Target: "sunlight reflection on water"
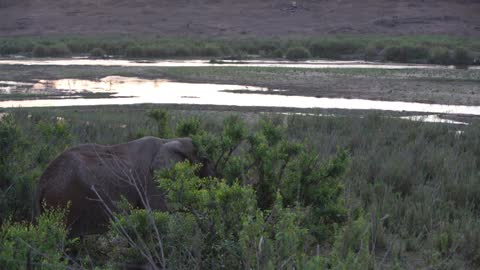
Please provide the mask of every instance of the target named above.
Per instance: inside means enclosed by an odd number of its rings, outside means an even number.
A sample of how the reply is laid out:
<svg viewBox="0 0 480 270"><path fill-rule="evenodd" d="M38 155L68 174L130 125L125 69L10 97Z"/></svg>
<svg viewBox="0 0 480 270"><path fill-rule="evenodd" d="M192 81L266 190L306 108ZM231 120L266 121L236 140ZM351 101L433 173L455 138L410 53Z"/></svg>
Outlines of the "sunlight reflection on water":
<svg viewBox="0 0 480 270"><path fill-rule="evenodd" d="M157 60L148 61L136 60L108 59L68 58L70 59L6 59L0 60L0 65L21 65L44 66L48 65L69 66L76 66L80 65L91 66L110 66L133 67L207 67L211 66L226 67L236 66L253 67L282 67L305 68L363 68L386 69L454 69L454 66L411 64L382 63L362 61L337 61L321 60L297 61L253 60L222 60L222 63L212 63L208 60ZM480 67L476 66L469 69L480 69Z"/></svg>
<svg viewBox="0 0 480 270"><path fill-rule="evenodd" d="M167 80L152 80L128 77L110 76L96 81L72 79L51 80L41 80L33 84L14 82L3 82L0 87L30 87L35 89L52 91L59 90L65 90L72 93L87 91L95 93L112 93L113 98L95 98L85 99L81 98L71 99L67 97L62 99L14 100L0 101L0 107L48 107L71 106L118 105L153 103L157 104L185 104L208 105L272 107L310 108L395 111L480 115L480 106L463 106L407 102L336 98L322 98L299 96L289 96L274 94L262 94L262 92L279 90L252 86L213 84L172 82ZM246 93L227 92L232 90L241 90Z"/></svg>

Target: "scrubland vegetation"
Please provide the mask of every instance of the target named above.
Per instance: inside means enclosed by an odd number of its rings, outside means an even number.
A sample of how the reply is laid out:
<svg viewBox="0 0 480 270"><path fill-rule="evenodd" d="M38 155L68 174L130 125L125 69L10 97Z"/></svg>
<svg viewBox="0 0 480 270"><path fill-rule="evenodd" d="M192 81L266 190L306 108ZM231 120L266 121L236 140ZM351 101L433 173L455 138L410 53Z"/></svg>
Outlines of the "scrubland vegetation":
<svg viewBox="0 0 480 270"><path fill-rule="evenodd" d="M22 54L35 57L65 57L73 55L88 55L94 57L102 57L107 55L131 58L170 58L203 57L217 58L244 59L254 56L268 58L286 58L290 60L299 60L308 58L323 59L358 59L412 63L423 63L465 65L477 63L480 52L480 40L472 38L462 38L452 39L442 36L416 36L412 37L402 36L397 37L371 36L328 36L316 38L266 39L237 39L197 40L174 38L138 38L133 36L124 38L115 37L95 38L84 37L40 38L0 38L0 55Z"/></svg>
<svg viewBox="0 0 480 270"><path fill-rule="evenodd" d="M480 265L479 197L480 187L478 180L480 144L480 127L477 122L465 127L449 125L418 123L372 114L364 118L352 117L328 117L238 113L178 111L147 111L132 107L110 107L91 110L81 108L18 110L0 120L0 215L2 223L0 237L0 267L8 269L63 269L67 268L114 269L149 265L175 269L477 269ZM41 216L36 223L31 224L33 187L45 166L66 147L86 142L108 144L124 142L146 135L154 135L167 137L192 136L201 151L208 154L221 174L221 179L201 179L194 175L195 166L181 162L171 170L157 172L157 182L168 193L169 213L134 209L124 202L118 203L122 210L113 217L110 231L104 235L70 240L62 221L63 210L53 210Z"/></svg>

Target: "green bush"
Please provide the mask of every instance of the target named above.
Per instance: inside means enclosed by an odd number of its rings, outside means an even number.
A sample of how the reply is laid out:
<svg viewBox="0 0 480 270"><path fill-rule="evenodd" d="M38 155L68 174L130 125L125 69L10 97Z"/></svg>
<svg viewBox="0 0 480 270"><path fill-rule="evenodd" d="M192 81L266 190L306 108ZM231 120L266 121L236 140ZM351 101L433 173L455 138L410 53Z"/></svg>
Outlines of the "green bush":
<svg viewBox="0 0 480 270"><path fill-rule="evenodd" d="M386 61L401 62L415 62L421 60L427 60L429 57L429 52L427 48L422 46L412 46L407 45L403 46L393 46L385 48L384 58Z"/></svg>
<svg viewBox="0 0 480 270"><path fill-rule="evenodd" d="M111 55L125 55L125 52L126 48L132 44L132 42L123 40L114 40L106 39L108 40L104 40L97 42L89 41L85 43L80 43L80 45L85 45L90 49L97 47L102 49L105 50L106 54ZM87 49L82 49L81 51L76 53L80 53L86 50Z"/></svg>
<svg viewBox="0 0 480 270"><path fill-rule="evenodd" d="M447 48L437 47L435 48L433 48L430 53L430 63L434 64L445 65L451 64L452 60L451 59L449 50Z"/></svg>
<svg viewBox="0 0 480 270"><path fill-rule="evenodd" d="M217 179L201 179L195 176L196 167L185 163L179 163L172 170L160 172L157 177L157 182L163 190L167 190L168 202L174 212L179 211L185 211L194 216L198 227L202 232L203 243L195 248L195 254L202 254L202 258L196 261L204 267L215 268L221 265L228 268L237 268L243 264L248 268L253 266L262 267L272 265L276 268L287 265L291 268L300 267L315 238L309 234L309 229L305 225L310 208L300 206L286 207L282 197L278 191L275 196L274 203L268 211L264 212L257 207L257 202L262 200L251 186L242 186L237 183L229 184ZM315 218L313 222L318 225L319 220Z"/></svg>
<svg viewBox="0 0 480 270"><path fill-rule="evenodd" d="M341 199L342 187L338 179L345 173L348 166L348 154L342 151L328 162L321 162L302 145L285 141L285 130L276 126L270 121L262 121L256 134L248 135L245 124L237 117L230 117L225 120L221 134L217 136L205 132L196 118L187 119L177 124L177 135L194 135L195 143L201 152L209 153L219 172L229 175L230 179L225 180L197 177L196 172L200 167L185 162L176 164L173 168L157 172L155 179L160 188L165 191L170 213L153 212L122 207L125 211L118 214L112 224L111 241L117 243L110 256L131 264L173 268L253 268L301 268L311 259L309 255L316 245L332 239L335 226L344 223L345 212ZM164 112L149 113L155 119L166 120ZM244 184L247 177L253 184Z"/></svg>
<svg viewBox="0 0 480 270"><path fill-rule="evenodd" d="M439 228L439 232L436 232L433 237L433 245L437 252L438 252L444 257L451 256L454 254L455 250L459 245L459 234L453 226L449 225L441 224L441 227Z"/></svg>
<svg viewBox="0 0 480 270"><path fill-rule="evenodd" d="M0 55L11 55L21 53L23 50L22 45L17 42L7 40L7 41L0 42Z"/></svg>
<svg viewBox="0 0 480 270"><path fill-rule="evenodd" d="M453 58L454 64L459 65L469 65L473 63L473 57L469 51L464 48L456 48L454 51Z"/></svg>
<svg viewBox="0 0 480 270"><path fill-rule="evenodd" d="M223 123L223 128L221 138L205 132L199 132L194 138L194 142L201 153L210 157L210 159L214 161L214 168L222 175L222 169L228 167L228 163L234 152L246 138L246 124L236 116L230 116L232 117L227 117ZM226 178L233 181L235 177L240 177L236 175L231 178Z"/></svg>
<svg viewBox="0 0 480 270"><path fill-rule="evenodd" d="M177 211L186 212L194 216L197 224L195 225L202 231L203 237L202 249L195 252L202 255L202 259L195 262L207 268L214 268L223 265L232 267L239 264L233 260L239 256L235 243L238 233L242 227L242 225L239 220L254 213L256 202L254 192L250 187L237 184L229 185L222 181L215 179L201 179L195 176L195 171L199 168L186 163L178 163L172 170L160 172L157 177L157 182L162 189L168 190L167 197L172 210Z"/></svg>
<svg viewBox="0 0 480 270"><path fill-rule="evenodd" d="M284 57L284 53L282 49L279 48L272 52L270 56L276 58L282 58Z"/></svg>
<svg viewBox="0 0 480 270"><path fill-rule="evenodd" d="M0 120L0 226L5 219L9 218L15 221L30 219L32 215L32 200L35 182L39 177L42 171L51 160L60 152L64 150L70 142L71 138L68 126L62 122L49 123L41 121L33 126L31 132L35 137L23 133L12 115L10 114Z"/></svg>
<svg viewBox="0 0 480 270"><path fill-rule="evenodd" d="M322 58L326 58L337 59L344 55L352 54L362 49L362 46L356 42L352 40L323 40L321 41L313 42L309 47L311 53L313 57Z"/></svg>
<svg viewBox="0 0 480 270"><path fill-rule="evenodd" d="M60 153L67 149L70 144L72 139L72 135L70 133L70 129L68 125L65 121L60 119L52 123L41 121L36 124L35 130L38 136L38 140L42 143L36 147L37 155L36 161L43 166L47 164L57 156Z"/></svg>
<svg viewBox="0 0 480 270"><path fill-rule="evenodd" d="M461 233L462 237L460 246L459 250L464 254L464 256L469 263L477 268L480 267L480 229L478 220L466 223ZM448 243L448 238L443 241ZM447 245L447 247L452 247Z"/></svg>
<svg viewBox="0 0 480 270"><path fill-rule="evenodd" d="M293 48L289 48L286 53L286 58L290 60L299 60L306 59L311 57L310 52L304 47L291 47Z"/></svg>
<svg viewBox="0 0 480 270"><path fill-rule="evenodd" d="M28 160L25 159L28 148L28 144L16 123L12 115L6 115L0 121L0 227L6 218L13 218L16 220L27 217L31 206L25 202L31 195L32 188L30 184L31 179L24 177L27 169Z"/></svg>
<svg viewBox="0 0 480 270"><path fill-rule="evenodd" d="M136 57L140 57L159 58L164 58L170 56L172 53L170 49L162 46L148 46L142 48L142 56L138 56Z"/></svg>
<svg viewBox="0 0 480 270"><path fill-rule="evenodd" d="M217 57L222 55L222 50L218 46L210 44L208 44L203 47L203 48L200 49L199 53L201 56L210 57Z"/></svg>
<svg viewBox="0 0 480 270"><path fill-rule="evenodd" d="M377 57L379 53L379 51L376 45L377 44L374 44L370 43L370 45L369 43L365 49L364 56L364 58L365 60L370 61L375 60L376 56Z"/></svg>
<svg viewBox="0 0 480 270"><path fill-rule="evenodd" d="M302 226L306 210L301 208L287 208L283 207L282 196L277 193L275 204L268 216L259 211L254 215L248 216L243 219L243 227L240 233L239 241L242 253L242 257L244 268L250 269L254 268L261 269L280 269L284 267L290 269L303 268L304 261L310 248L311 240L308 234L308 230Z"/></svg>
<svg viewBox="0 0 480 270"><path fill-rule="evenodd" d="M263 41L265 42L260 42L260 44L258 44L258 54L265 56L269 56L273 54L273 52L274 52L279 49L278 46L279 44L272 41Z"/></svg>
<svg viewBox="0 0 480 270"><path fill-rule="evenodd" d="M32 53L34 57L64 57L72 55L70 50L65 44L61 43L60 44L50 45L36 45L33 49Z"/></svg>
<svg viewBox="0 0 480 270"><path fill-rule="evenodd" d="M45 57L49 56L49 52L47 46L43 45L36 45L32 51L33 57Z"/></svg>
<svg viewBox="0 0 480 270"><path fill-rule="evenodd" d="M113 261L119 261L126 265L150 265L164 269L182 269L193 268L200 259L201 252L204 244L202 241L204 236L197 225L195 218L192 214L184 213L149 212L145 210L136 209L127 214L117 215L116 219L111 226L110 236L117 243L109 251L109 255Z"/></svg>
<svg viewBox="0 0 480 270"><path fill-rule="evenodd" d="M258 200L257 205L263 210L272 208L278 189L286 206L293 207L297 204L313 207L306 217L313 224L319 225L308 227L313 235L320 240L326 239L332 235L333 231L332 224L343 223L345 211L340 200L340 196L343 189L337 179L347 171L349 157L346 152L341 151L327 164L322 164L313 152L307 151L308 147L298 143L285 141L285 130L276 126L270 121L262 121L258 132L247 136L245 124L237 118L231 117L226 120L221 138L217 138L204 134L195 138L196 143L214 161L217 171L226 178L229 183L233 183L237 179L242 182L253 181ZM318 220L323 220L319 224Z"/></svg>
<svg viewBox="0 0 480 270"><path fill-rule="evenodd" d="M137 58L143 57L146 55L145 50L145 49L137 45L129 45L125 50L125 55L126 57Z"/></svg>
<svg viewBox="0 0 480 270"><path fill-rule="evenodd" d="M293 47L303 47L310 51L312 57L336 59L341 59L345 56L364 55L367 60L377 60L381 57L386 61L384 53L380 54L384 48L392 48L400 50L390 52L389 59L405 59L409 62L424 62L430 59L426 52L436 47L445 48L456 48L463 47L472 53L477 52L479 47L476 39L452 39L440 36L389 37L375 36L364 37L354 36L326 36L318 39L258 39L246 38L230 40L218 39L211 40L195 39L149 38L141 39L130 37L83 37L39 38L0 38L0 54L6 55L11 54L31 54L36 46L38 57L64 57L70 55L69 51L75 54L89 54L94 48L101 48L109 55L125 56L134 58L147 57L157 58L174 57L214 57L231 56L235 57L244 55L259 55L263 57L271 57L280 58L280 52L284 55L287 49ZM62 47L57 51L56 46ZM407 53L405 57L400 56Z"/></svg>
<svg viewBox="0 0 480 270"><path fill-rule="evenodd" d="M155 109L153 110L148 111L147 116L155 122L157 126L157 136L161 138L169 138L171 135L171 131L168 123L169 115L168 117L168 112L164 110Z"/></svg>
<svg viewBox="0 0 480 270"><path fill-rule="evenodd" d="M363 216L358 218L359 219L353 220L337 233L332 252L329 258L329 264L337 266L333 269L374 269L374 258L370 253L370 234L371 232L370 225Z"/></svg>
<svg viewBox="0 0 480 270"><path fill-rule="evenodd" d="M192 52L191 48L188 47L184 45L177 45L179 46L174 46L173 52L173 56L178 57L187 57L192 56L193 52Z"/></svg>
<svg viewBox="0 0 480 270"><path fill-rule="evenodd" d="M90 51L90 56L92 57L99 58L103 57L107 55L106 51L101 48L95 48Z"/></svg>
<svg viewBox="0 0 480 270"><path fill-rule="evenodd" d="M67 239L68 230L65 227L64 220L65 212L49 210L39 217L36 225L31 225L24 223L15 223L7 222L1 227L0 236L0 268L5 269L65 269L68 265L68 261L65 255L67 245L71 244L72 240Z"/></svg>
<svg viewBox="0 0 480 270"><path fill-rule="evenodd" d="M199 118L193 117L192 118L184 119L179 121L176 128L176 136L181 137L192 137L200 133L201 131L201 122Z"/></svg>
<svg viewBox="0 0 480 270"><path fill-rule="evenodd" d="M63 43L59 43L48 47L48 56L55 57L63 57L70 56L71 54L71 52L69 48Z"/></svg>
<svg viewBox="0 0 480 270"><path fill-rule="evenodd" d="M131 264L139 265L146 264L157 267L180 268L216 268L221 267L238 269L255 267L261 269L270 267L277 268L301 268L305 264L311 250L315 248L316 240L306 225L317 226L319 222L323 222L323 218L309 220L310 210L319 206L303 206L299 205L288 207L280 192L276 192L273 204L270 209L263 211L258 208L257 203L262 200L251 185L230 184L218 179L204 179L197 177L195 172L200 167L185 163L178 163L171 169L157 172L156 180L160 188L167 191L167 200L171 213L151 212L126 208L126 212L118 214L112 224L111 239L117 243L110 256ZM357 245L359 240L353 239L348 241ZM349 258L357 258L356 255L352 253ZM359 252L356 248L352 252Z"/></svg>
<svg viewBox="0 0 480 270"><path fill-rule="evenodd" d="M337 55L333 52L329 50L331 50L331 47L329 46L324 42L316 42L312 44L311 44L309 48L310 51L312 56L320 58L331 58Z"/></svg>

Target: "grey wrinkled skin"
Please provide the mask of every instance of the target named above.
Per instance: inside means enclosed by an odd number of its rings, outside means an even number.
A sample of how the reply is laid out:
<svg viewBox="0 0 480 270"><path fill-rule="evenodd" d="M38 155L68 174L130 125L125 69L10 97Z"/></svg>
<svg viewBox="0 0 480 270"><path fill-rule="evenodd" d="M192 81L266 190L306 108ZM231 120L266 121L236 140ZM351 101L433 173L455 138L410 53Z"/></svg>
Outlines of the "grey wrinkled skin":
<svg viewBox="0 0 480 270"><path fill-rule="evenodd" d="M115 201L119 201L123 196L133 206L142 208L149 207L163 211L167 210L164 192L157 187L153 180L153 174L155 170L170 168L177 162L188 160L193 163L203 163L198 175L202 177L213 176L213 168L208 159L199 157L190 138L164 139L153 137L146 137L122 144L107 146L92 144L84 144L68 149L50 163L38 182L35 199L36 215L43 213L45 207L69 207L66 221L72 237L84 235L101 233L107 230L109 219L109 211L115 212Z"/></svg>

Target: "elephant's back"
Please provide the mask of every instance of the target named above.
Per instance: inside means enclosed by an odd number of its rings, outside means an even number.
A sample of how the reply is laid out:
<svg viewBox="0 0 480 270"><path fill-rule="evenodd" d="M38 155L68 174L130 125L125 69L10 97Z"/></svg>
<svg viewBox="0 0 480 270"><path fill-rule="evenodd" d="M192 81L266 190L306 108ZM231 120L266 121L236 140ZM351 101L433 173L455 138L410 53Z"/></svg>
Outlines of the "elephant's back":
<svg viewBox="0 0 480 270"><path fill-rule="evenodd" d="M53 181L59 178L64 178L68 175L71 175L77 164L78 165L80 161L75 153L67 150L61 154L49 164L43 173L40 179L39 184L44 185L51 181ZM61 184L60 182L57 184ZM63 182L65 181L60 181Z"/></svg>
<svg viewBox="0 0 480 270"><path fill-rule="evenodd" d="M68 151L67 150L50 163L40 178L37 186L35 202L36 200L36 211L39 215L42 211L42 204L45 202L48 206L53 207L64 205L66 202L68 194L68 190L72 188L72 184L78 177L78 167L79 161L74 153Z"/></svg>
<svg viewBox="0 0 480 270"><path fill-rule="evenodd" d="M135 161L142 160L137 153L138 143L130 143L120 144L108 146L95 144L83 144L72 147L62 153L47 166L40 179L38 185L40 190L50 189L61 190L67 186L72 184L71 181L83 181L85 186L89 186L104 181L109 178L118 177L117 171L128 171L136 166Z"/></svg>

